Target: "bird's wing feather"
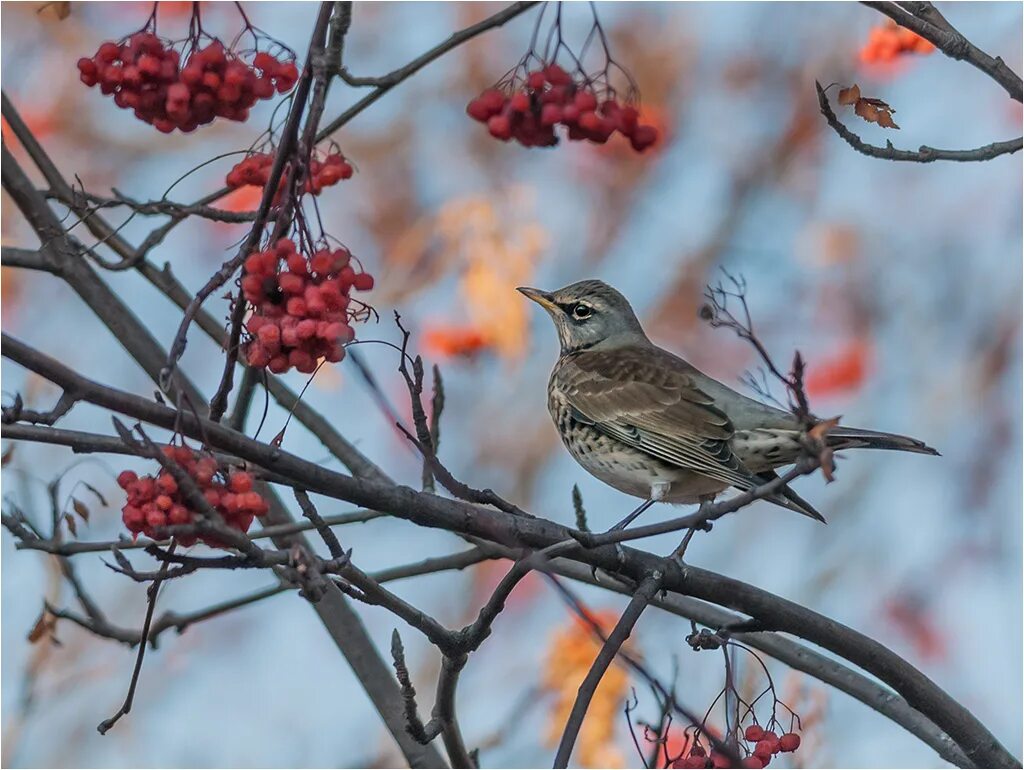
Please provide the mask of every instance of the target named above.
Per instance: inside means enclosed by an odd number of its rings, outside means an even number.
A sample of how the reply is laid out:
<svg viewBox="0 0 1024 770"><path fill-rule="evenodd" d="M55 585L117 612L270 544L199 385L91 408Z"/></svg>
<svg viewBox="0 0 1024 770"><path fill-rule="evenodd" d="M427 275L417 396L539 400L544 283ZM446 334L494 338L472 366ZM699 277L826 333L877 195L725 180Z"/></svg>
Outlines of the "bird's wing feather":
<svg viewBox="0 0 1024 770"><path fill-rule="evenodd" d="M555 372L555 385L568 401L577 416L608 435L672 465L699 473L742 489L756 486L758 481L742 464L733 452L729 442L734 432L730 419L696 383L675 357L654 347L582 352L568 357Z"/></svg>

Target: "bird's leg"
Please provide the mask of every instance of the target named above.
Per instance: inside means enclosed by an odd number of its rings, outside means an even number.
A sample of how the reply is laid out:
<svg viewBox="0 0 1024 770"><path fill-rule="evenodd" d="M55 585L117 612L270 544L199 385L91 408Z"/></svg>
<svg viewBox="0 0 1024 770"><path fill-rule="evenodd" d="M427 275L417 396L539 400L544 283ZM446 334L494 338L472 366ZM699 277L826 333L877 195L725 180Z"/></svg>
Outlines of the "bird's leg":
<svg viewBox="0 0 1024 770"><path fill-rule="evenodd" d="M617 531L625 528L656 502L660 501L666 497L671 486L670 482L662 481L658 481L651 484L650 498L639 506L621 521L612 527L609 531Z"/></svg>
<svg viewBox="0 0 1024 770"><path fill-rule="evenodd" d="M655 500L649 499L635 509L623 519L608 530L609 532L621 530L625 528L644 512L654 504Z"/></svg>

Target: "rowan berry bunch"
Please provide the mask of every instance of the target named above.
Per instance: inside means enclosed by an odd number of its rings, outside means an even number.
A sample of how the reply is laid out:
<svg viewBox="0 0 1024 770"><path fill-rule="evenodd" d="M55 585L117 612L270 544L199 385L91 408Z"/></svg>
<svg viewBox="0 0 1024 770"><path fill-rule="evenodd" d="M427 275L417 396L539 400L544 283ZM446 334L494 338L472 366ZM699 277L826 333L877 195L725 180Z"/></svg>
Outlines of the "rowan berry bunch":
<svg viewBox="0 0 1024 770"><path fill-rule="evenodd" d="M657 128L639 123L639 112L633 104L621 102L610 88L601 90L579 70L574 76L557 64L552 63L527 72L522 83L507 90L497 87L487 90L468 104L467 113L474 119L486 124L491 135L503 141L514 139L526 147L547 147L559 144L555 129L558 125L565 126L568 140L605 144L616 131L627 138L635 151L642 152L655 143L658 137Z"/></svg>
<svg viewBox="0 0 1024 770"><path fill-rule="evenodd" d="M351 290L367 291L373 288L372 276L353 265L353 258L346 248L319 248L307 258L290 238L281 238L272 247L252 254L246 259L242 288L244 298L255 308L245 327L254 336L245 346L245 357L250 366L269 369L272 373L282 373L292 368L304 373L314 373L321 359L333 363L341 361L345 354L344 346L355 338L351 322L358 314L352 310Z"/></svg>
<svg viewBox="0 0 1024 770"><path fill-rule="evenodd" d="M778 754L794 752L800 747L801 739L797 731L802 730L801 719L789 706L778 698L770 671L758 654L750 648L705 629L689 635L686 642L696 651L730 649L747 654L764 674L767 684L749 702L735 687L731 673L727 673L726 684L715 698L700 724L692 723L683 730L685 740L681 747L673 741L667 727L652 739L645 727L646 740L665 746L665 766L676 768L765 768ZM732 727L726 736L708 721L716 704L725 704L730 711L725 720ZM738 765L717 747L724 745L733 747L733 756L738 755ZM784 731L783 721L788 722L789 731ZM670 752L668 747L674 743L676 747ZM757 711L761 712L762 720L758 719Z"/></svg>
<svg viewBox="0 0 1024 770"><path fill-rule="evenodd" d="M354 167L340 152L334 148L320 158L314 156L309 162L309 166L301 192L318 195L327 187L335 185L340 181L350 179L354 173ZM265 187L268 181L275 156L274 151L268 152L253 152L234 165L226 177L226 186L231 189L247 186ZM273 205L279 205L287 182L288 171L287 167L281 177Z"/></svg>
<svg viewBox="0 0 1024 770"><path fill-rule="evenodd" d="M748 753L740 762L740 768L766 768L773 758L780 753L794 752L799 748L801 740L796 732L787 732L780 736L776 732L766 730L755 723L750 725L743 731L742 736L746 745L740 744ZM695 737L686 756L676 758L672 763L672 768L729 768L733 766L728 756L709 746L705 746L698 733Z"/></svg>
<svg viewBox="0 0 1024 770"><path fill-rule="evenodd" d="M658 132L655 127L641 123L638 107L639 92L631 76L612 58L594 6L590 4L593 21L590 31L578 54L565 41L561 32L562 3L556 3L555 19L545 34L546 43L539 53L536 46L548 6L543 8L534 31L530 49L513 69L497 84L468 103L467 112L474 119L486 124L491 135L502 141L516 140L525 147L550 147L560 143L555 127L562 125L569 141L588 141L603 145L617 132L629 140L634 151L643 152L658 141ZM600 41L600 65L592 70L587 70L588 51L595 40ZM612 83L613 79L626 82L626 94L621 98ZM571 63L569 70L557 63L561 55Z"/></svg>
<svg viewBox="0 0 1024 770"><path fill-rule="evenodd" d="M164 455L174 462L194 480L209 504L221 517L225 524L246 533L254 518L265 515L269 506L261 495L253 489L253 478L250 473L238 470L226 471L221 469L212 456L196 452L188 447L168 445L162 448ZM201 515L190 507L173 475L166 470L162 470L156 475L139 476L133 471L125 470L118 475L117 482L127 494L127 500L122 509L122 519L126 527L135 535L142 533L154 539L160 537L159 529L169 526L194 524ZM223 546L216 538L205 535L186 535L177 537L178 542L187 547L199 540L215 547Z"/></svg>
<svg viewBox="0 0 1024 770"><path fill-rule="evenodd" d="M288 92L299 79L293 53L276 42L271 45L280 53L276 56L265 50L241 50L236 47L244 32L250 32L257 44L264 40L248 22L233 44L227 46L202 31L197 3L188 37L176 44L156 35L156 10L142 29L122 40L103 42L93 57L83 57L77 62L81 81L91 87L98 85L103 95L112 95L116 106L133 111L136 117L165 133L176 131L190 132L219 118L245 122L255 102Z"/></svg>

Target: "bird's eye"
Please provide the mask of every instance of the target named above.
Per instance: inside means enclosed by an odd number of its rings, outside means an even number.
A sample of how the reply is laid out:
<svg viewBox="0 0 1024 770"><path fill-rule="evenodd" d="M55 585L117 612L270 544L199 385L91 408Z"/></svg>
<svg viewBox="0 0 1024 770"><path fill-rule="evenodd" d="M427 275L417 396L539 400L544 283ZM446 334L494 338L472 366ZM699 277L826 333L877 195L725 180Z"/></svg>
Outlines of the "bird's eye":
<svg viewBox="0 0 1024 770"><path fill-rule="evenodd" d="M572 309L572 313L573 317L580 320L588 318L592 315L592 307L583 303L577 303Z"/></svg>

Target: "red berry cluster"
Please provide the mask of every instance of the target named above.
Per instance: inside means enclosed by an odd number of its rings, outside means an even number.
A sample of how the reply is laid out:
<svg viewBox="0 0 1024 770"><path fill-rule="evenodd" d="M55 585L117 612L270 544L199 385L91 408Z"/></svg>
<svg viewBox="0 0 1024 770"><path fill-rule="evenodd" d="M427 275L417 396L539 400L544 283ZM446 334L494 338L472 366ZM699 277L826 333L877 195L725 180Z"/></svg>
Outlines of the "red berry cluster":
<svg viewBox="0 0 1024 770"><path fill-rule="evenodd" d="M251 254L246 260L242 288L245 298L256 310L247 322L247 330L254 336L244 349L249 366L268 368L272 373L282 373L293 367L304 374L314 372L321 357L334 364L344 357L344 345L355 337L349 321L350 290L368 291L373 288L373 277L352 267L350 253L345 248L317 250L310 259L297 251L293 241L283 237L271 248Z"/></svg>
<svg viewBox="0 0 1024 770"><path fill-rule="evenodd" d="M303 192L319 195L324 188L334 185L353 176L354 168L341 153L331 152L322 161L314 158L311 162L303 188ZM267 183L275 157L273 153L260 152L248 155L232 167L226 178L226 186L232 189L250 185L263 188ZM287 168L280 181L273 203L278 205L287 177Z"/></svg>
<svg viewBox="0 0 1024 770"><path fill-rule="evenodd" d="M757 725L749 725L744 732L744 739L755 744L751 754L740 761L740 768L765 768L774 756L781 752L792 752L798 749L801 741L799 735L791 732L780 736ZM712 749L709 754L700 743L695 743L686 757L681 757L673 762L673 768L731 768L731 762L727 756Z"/></svg>
<svg viewBox="0 0 1024 770"><path fill-rule="evenodd" d="M774 731L767 731L755 724L747 727L744 732L744 738L749 742L754 742L755 744L752 754L744 759L740 764L745 768L766 768L774 756L781 752L792 752L799 748L801 738L795 733L791 732L778 736Z"/></svg>
<svg viewBox="0 0 1024 770"><path fill-rule="evenodd" d="M268 512L268 505L261 495L253 490L253 476L247 472L235 470L225 475L219 471L216 460L208 455L202 455L184 446L164 446L163 451L165 456L177 463L196 483L209 503L222 517L226 524L243 532L248 531L254 517L262 516ZM124 470L117 476L117 483L127 492L127 501L122 510L122 519L126 527L135 535L141 532L152 538L159 537L158 529L166 526L191 524L195 521L196 513L188 507L175 479L169 472L163 470L156 476L138 476L134 471ZM193 545L198 539L212 546L222 545L218 540L207 536L179 536L177 541L186 546Z"/></svg>
<svg viewBox="0 0 1024 770"><path fill-rule="evenodd" d="M527 72L524 84L509 95L496 88L488 89L468 104L467 113L474 119L486 124L491 135L503 141L515 139L524 146L553 146L559 142L554 128L560 124L568 128L567 135L570 140L588 140L602 145L617 131L629 139L634 150L642 152L655 143L658 137L657 129L652 126L640 124L638 111L631 104L621 104L610 91L602 101L591 83L581 75L579 82L558 64L548 64L543 69Z"/></svg>
<svg viewBox="0 0 1024 770"><path fill-rule="evenodd" d="M250 65L216 39L191 53L182 67L179 52L151 32L142 31L131 35L126 42L104 42L92 58L83 57L77 62L81 81L90 87L98 85L104 95L113 95L116 106L133 110L136 117L166 133L178 130L189 132L220 117L238 121L246 121L250 109L257 101L290 90L298 80L298 70L294 62L280 60L266 52L258 52Z"/></svg>

